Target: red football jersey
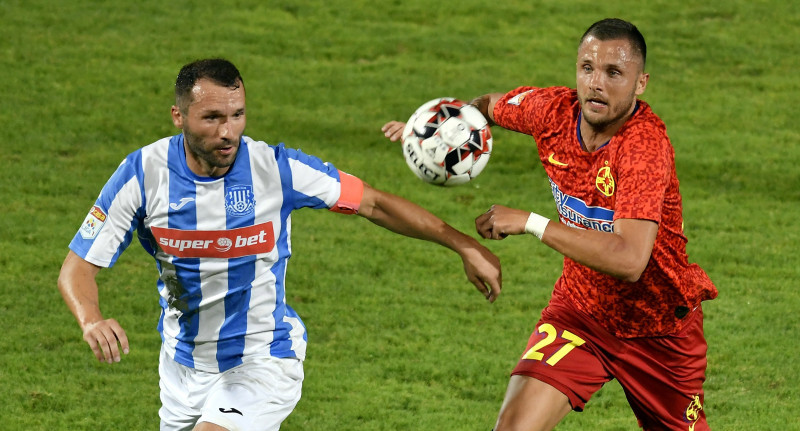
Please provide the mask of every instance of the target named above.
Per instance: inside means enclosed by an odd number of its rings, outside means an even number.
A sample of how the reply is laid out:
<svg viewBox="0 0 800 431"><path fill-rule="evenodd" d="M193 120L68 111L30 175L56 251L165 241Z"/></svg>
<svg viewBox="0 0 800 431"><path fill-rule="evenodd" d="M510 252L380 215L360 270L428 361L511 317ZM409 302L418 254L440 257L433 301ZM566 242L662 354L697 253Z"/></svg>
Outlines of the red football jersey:
<svg viewBox="0 0 800 431"><path fill-rule="evenodd" d="M606 145L593 152L583 151L579 138L580 107L575 90L564 87L539 88L521 87L505 95L495 106L493 114L497 124L507 129L531 135L536 142L539 158L548 176L561 223L577 228L613 232L613 221L620 219L647 219L659 224L657 236L648 265L638 282L630 283L596 271L565 257L563 272L555 286L553 294L564 297L578 309L590 315L608 330L620 337L662 336L682 330L686 316L703 301L717 296L717 290L704 271L697 265L688 263L682 217L682 203L675 168L673 148L666 133L665 125L644 101L639 101L635 113Z"/></svg>

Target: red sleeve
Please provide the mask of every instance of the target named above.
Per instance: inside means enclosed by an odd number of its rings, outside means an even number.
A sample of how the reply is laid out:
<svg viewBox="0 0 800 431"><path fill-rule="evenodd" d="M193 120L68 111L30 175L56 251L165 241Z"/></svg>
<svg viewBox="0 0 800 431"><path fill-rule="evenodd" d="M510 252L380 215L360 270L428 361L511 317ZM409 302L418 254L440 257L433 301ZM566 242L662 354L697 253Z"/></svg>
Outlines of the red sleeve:
<svg viewBox="0 0 800 431"><path fill-rule="evenodd" d="M574 91L566 87L553 87L541 88L526 86L510 91L497 101L493 109L493 115L495 123L504 128L535 137L546 128L553 127L553 122L563 121L562 117L555 113L560 113L556 106L566 103L568 105L572 103L571 97Z"/></svg>
<svg viewBox="0 0 800 431"><path fill-rule="evenodd" d="M671 150L671 146L664 130L651 122L637 122L626 134L623 148L618 153L618 184L614 212L614 219L640 219L651 220L661 224L663 211L663 206L673 170L674 160Z"/></svg>
<svg viewBox="0 0 800 431"><path fill-rule="evenodd" d="M363 195L364 186L362 181L356 177L338 170L341 187L340 195L338 201L329 209L332 211L345 214L357 214Z"/></svg>

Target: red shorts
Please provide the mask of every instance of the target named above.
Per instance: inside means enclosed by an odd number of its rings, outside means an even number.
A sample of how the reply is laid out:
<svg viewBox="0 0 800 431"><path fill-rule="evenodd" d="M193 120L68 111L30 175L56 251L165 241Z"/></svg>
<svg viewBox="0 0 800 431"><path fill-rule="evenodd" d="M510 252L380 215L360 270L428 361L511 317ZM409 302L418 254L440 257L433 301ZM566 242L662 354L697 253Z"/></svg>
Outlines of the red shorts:
<svg viewBox="0 0 800 431"><path fill-rule="evenodd" d="M621 385L641 427L647 430L709 430L703 409L704 394L702 387L705 378L707 345L703 333L703 310L699 307L685 318L691 320L680 333L672 336L640 338L619 338L608 332L589 316L577 311L554 295L541 317L522 357L512 374L529 376L552 386L567 395L574 410L581 411L589 398L607 382L615 378Z"/></svg>

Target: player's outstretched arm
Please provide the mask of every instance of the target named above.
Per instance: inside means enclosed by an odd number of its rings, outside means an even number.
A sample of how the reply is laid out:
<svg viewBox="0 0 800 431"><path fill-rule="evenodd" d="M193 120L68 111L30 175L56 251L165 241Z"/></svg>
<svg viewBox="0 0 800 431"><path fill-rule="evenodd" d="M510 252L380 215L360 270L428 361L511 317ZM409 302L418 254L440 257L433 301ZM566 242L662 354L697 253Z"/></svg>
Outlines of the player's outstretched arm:
<svg viewBox="0 0 800 431"><path fill-rule="evenodd" d="M364 183L364 190L358 214L376 224L392 231L409 237L421 239L437 243L453 250L461 256L467 277L491 303L500 295L502 282L500 260L475 239L455 229L425 209L409 201L389 193L377 190Z"/></svg>
<svg viewBox="0 0 800 431"><path fill-rule="evenodd" d="M58 286L64 300L83 331L83 337L90 347L97 359L109 363L120 361L120 350L127 355L129 349L128 340L124 330L115 319L104 319L99 308L98 289L96 282L96 275L101 271L99 267L88 262L70 250L62 266L58 281Z"/></svg>
<svg viewBox="0 0 800 431"><path fill-rule="evenodd" d="M614 233L572 228L553 221L548 222L542 233L541 241L562 254L580 263L598 271L629 282L637 281L648 264L658 231L658 224L650 220L627 219L619 219L614 222ZM526 224L531 213L523 210L494 205L485 213L476 218L476 228L481 237L499 240L509 235L516 235L526 233Z"/></svg>

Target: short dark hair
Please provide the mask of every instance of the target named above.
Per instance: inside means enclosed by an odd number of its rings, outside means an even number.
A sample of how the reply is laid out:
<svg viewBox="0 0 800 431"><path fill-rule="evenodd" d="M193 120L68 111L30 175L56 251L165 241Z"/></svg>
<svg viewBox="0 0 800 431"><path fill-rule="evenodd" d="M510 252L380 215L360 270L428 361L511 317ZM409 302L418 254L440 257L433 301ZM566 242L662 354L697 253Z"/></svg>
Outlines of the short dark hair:
<svg viewBox="0 0 800 431"><path fill-rule="evenodd" d="M175 90L176 104L181 110L185 110L188 105L192 101L191 90L199 79L208 79L217 84L231 88L237 88L244 85L243 79L239 71L230 61L218 58L208 59L197 60L182 67L176 79L175 86Z"/></svg>
<svg viewBox="0 0 800 431"><path fill-rule="evenodd" d="M643 36L636 26L629 22L618 18L607 18L592 24L581 37L579 45L583 43L587 37L591 36L603 41L611 40L624 39L628 40L634 51L638 52L642 59L642 65L643 69L646 62L646 56L647 50L645 40Z"/></svg>

